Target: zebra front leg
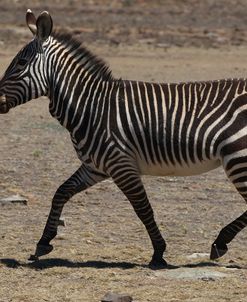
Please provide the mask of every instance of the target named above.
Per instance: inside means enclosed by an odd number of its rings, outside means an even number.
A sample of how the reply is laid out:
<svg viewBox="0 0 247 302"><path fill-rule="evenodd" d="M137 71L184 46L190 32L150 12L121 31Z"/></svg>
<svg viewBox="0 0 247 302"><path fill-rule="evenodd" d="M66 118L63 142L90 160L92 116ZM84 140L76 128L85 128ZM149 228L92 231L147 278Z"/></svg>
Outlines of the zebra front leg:
<svg viewBox="0 0 247 302"><path fill-rule="evenodd" d="M58 188L53 198L51 208L43 234L37 245L36 249L35 254L30 256L29 260L37 260L41 256L45 255L49 253L53 250L53 246L49 242L56 237L57 233L58 226L61 225L60 217L64 206L67 201L74 195L84 190L105 179L109 177L83 164L73 175Z"/></svg>
<svg viewBox="0 0 247 302"><path fill-rule="evenodd" d="M167 267L167 263L163 258L163 254L166 248L166 244L164 238L163 238L155 221L153 211L148 199L143 185L140 177L137 170L131 166L123 165L123 166L112 167L110 174L116 184L129 200L135 211L135 212L145 226L151 240L153 246L154 252L149 266L154 269L163 268Z"/></svg>

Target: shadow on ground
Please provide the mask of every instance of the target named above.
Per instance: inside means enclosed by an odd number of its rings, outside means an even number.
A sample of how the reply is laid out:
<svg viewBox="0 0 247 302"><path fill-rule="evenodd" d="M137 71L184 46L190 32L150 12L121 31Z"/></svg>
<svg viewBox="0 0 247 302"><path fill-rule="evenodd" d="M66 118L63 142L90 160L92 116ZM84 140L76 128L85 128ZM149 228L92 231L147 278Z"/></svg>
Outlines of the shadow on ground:
<svg viewBox="0 0 247 302"><path fill-rule="evenodd" d="M0 259L0 263L4 265L9 268L14 268L25 267L33 269L39 269L41 270L55 267L78 268L95 268L100 269L113 268L128 269L132 269L136 267L148 268L148 265L143 265L138 263L124 262L95 261L75 262L65 259L58 258L54 258L44 259L32 262L23 263L15 259L4 258ZM168 264L167 269L189 268L212 267L220 267L240 269L247 269L247 267L243 267L236 264L228 264L226 265L213 262L200 262L198 263L189 264L181 265L176 265Z"/></svg>
<svg viewBox="0 0 247 302"><path fill-rule="evenodd" d="M14 259L4 258L6 259L0 259L0 263L6 266L7 267L12 268L25 267L37 269L46 269L56 267L79 268L96 268L100 269L111 268L132 269L132 268L140 266L140 265L136 263L122 262L114 262L100 261L96 261L74 262L66 259L56 258L44 259L32 262L26 263L19 262L18 260Z"/></svg>

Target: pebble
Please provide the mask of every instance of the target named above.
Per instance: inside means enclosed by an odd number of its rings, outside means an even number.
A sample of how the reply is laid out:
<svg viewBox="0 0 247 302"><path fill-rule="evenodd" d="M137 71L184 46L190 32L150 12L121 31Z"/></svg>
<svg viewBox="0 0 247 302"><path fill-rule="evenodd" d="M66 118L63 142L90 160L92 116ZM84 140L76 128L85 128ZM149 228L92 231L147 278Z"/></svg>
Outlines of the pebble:
<svg viewBox="0 0 247 302"><path fill-rule="evenodd" d="M11 203L14 204L18 203L22 204L27 205L27 201L28 202L26 198L19 195L13 195L5 198L1 198L0 200L0 204L2 205L6 205Z"/></svg>
<svg viewBox="0 0 247 302"><path fill-rule="evenodd" d="M129 302L133 301L132 297L128 295L124 294L108 293L103 297L104 298L100 301L103 302Z"/></svg>
<svg viewBox="0 0 247 302"><path fill-rule="evenodd" d="M194 253L185 257L188 259L192 259L203 258L206 257L204 258L209 258L210 257L209 253Z"/></svg>
<svg viewBox="0 0 247 302"><path fill-rule="evenodd" d="M162 277L170 279L181 279L194 280L213 281L219 278L222 278L229 277L229 274L214 270L210 268L211 269L205 268L179 268L177 269L170 270L164 271L159 271L154 274L158 277Z"/></svg>

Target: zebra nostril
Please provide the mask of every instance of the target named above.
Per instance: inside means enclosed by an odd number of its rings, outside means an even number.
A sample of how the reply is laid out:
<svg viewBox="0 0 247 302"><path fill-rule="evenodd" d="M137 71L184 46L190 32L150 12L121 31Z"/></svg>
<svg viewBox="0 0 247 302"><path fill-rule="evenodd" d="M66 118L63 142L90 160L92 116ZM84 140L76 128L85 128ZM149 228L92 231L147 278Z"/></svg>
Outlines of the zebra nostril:
<svg viewBox="0 0 247 302"><path fill-rule="evenodd" d="M0 114L3 114L8 112L9 110L8 104L6 98L6 96L4 95L0 95Z"/></svg>

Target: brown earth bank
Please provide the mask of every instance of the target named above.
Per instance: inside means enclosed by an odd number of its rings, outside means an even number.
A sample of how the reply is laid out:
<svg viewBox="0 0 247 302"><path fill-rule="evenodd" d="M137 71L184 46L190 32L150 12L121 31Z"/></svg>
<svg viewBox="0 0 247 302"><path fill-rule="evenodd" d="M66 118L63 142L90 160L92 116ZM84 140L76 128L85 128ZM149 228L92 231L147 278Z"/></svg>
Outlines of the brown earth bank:
<svg viewBox="0 0 247 302"><path fill-rule="evenodd" d="M182 46L211 47L219 47L229 45L247 45L247 33L246 29L247 23L247 2L243 0L221 0L217 1L211 0L202 1L194 0L157 0L153 1L143 0L86 0L82 1L76 0L46 0L40 1L0 0L0 36L1 42L9 46L11 44L17 45L23 43L30 35L25 30L24 13L28 7L37 14L44 10L48 10L53 16L56 26L69 28L86 42L96 42L115 46L122 43L129 44L138 43L155 45L159 47Z"/></svg>
<svg viewBox="0 0 247 302"><path fill-rule="evenodd" d="M166 259L170 265L167 270L153 271L147 267L152 251L146 231L135 215L129 203L112 182L108 180L72 198L64 210L65 228L60 228L58 237L54 242L54 251L36 263L31 263L26 260L34 251L35 245L41 234L49 211L51 198L58 186L72 174L79 165L67 132L48 115L48 99L42 98L14 109L8 114L0 117L0 198L20 194L28 199L27 206L19 204L0 205L0 301L26 301L98 301L109 291L129 294L137 301L186 301L191 302L246 301L247 261L246 247L247 237L246 229L229 245L229 252L218 262L209 262L210 247L221 228L245 211L247 206L229 182L221 169L199 176L183 178L144 177L144 182L162 232L167 241ZM52 12L55 24L68 27L84 40L89 49L107 61L116 77L153 81L180 81L240 77L246 77L247 71L246 56L245 25L247 2L241 1L202 1L55 1L51 4L47 1L32 1L33 10L37 13L45 9ZM25 11L29 5L28 1L4 1L0 1L0 68L1 74L19 47L30 39L31 35L24 25ZM218 33L216 37L207 33Z"/></svg>

